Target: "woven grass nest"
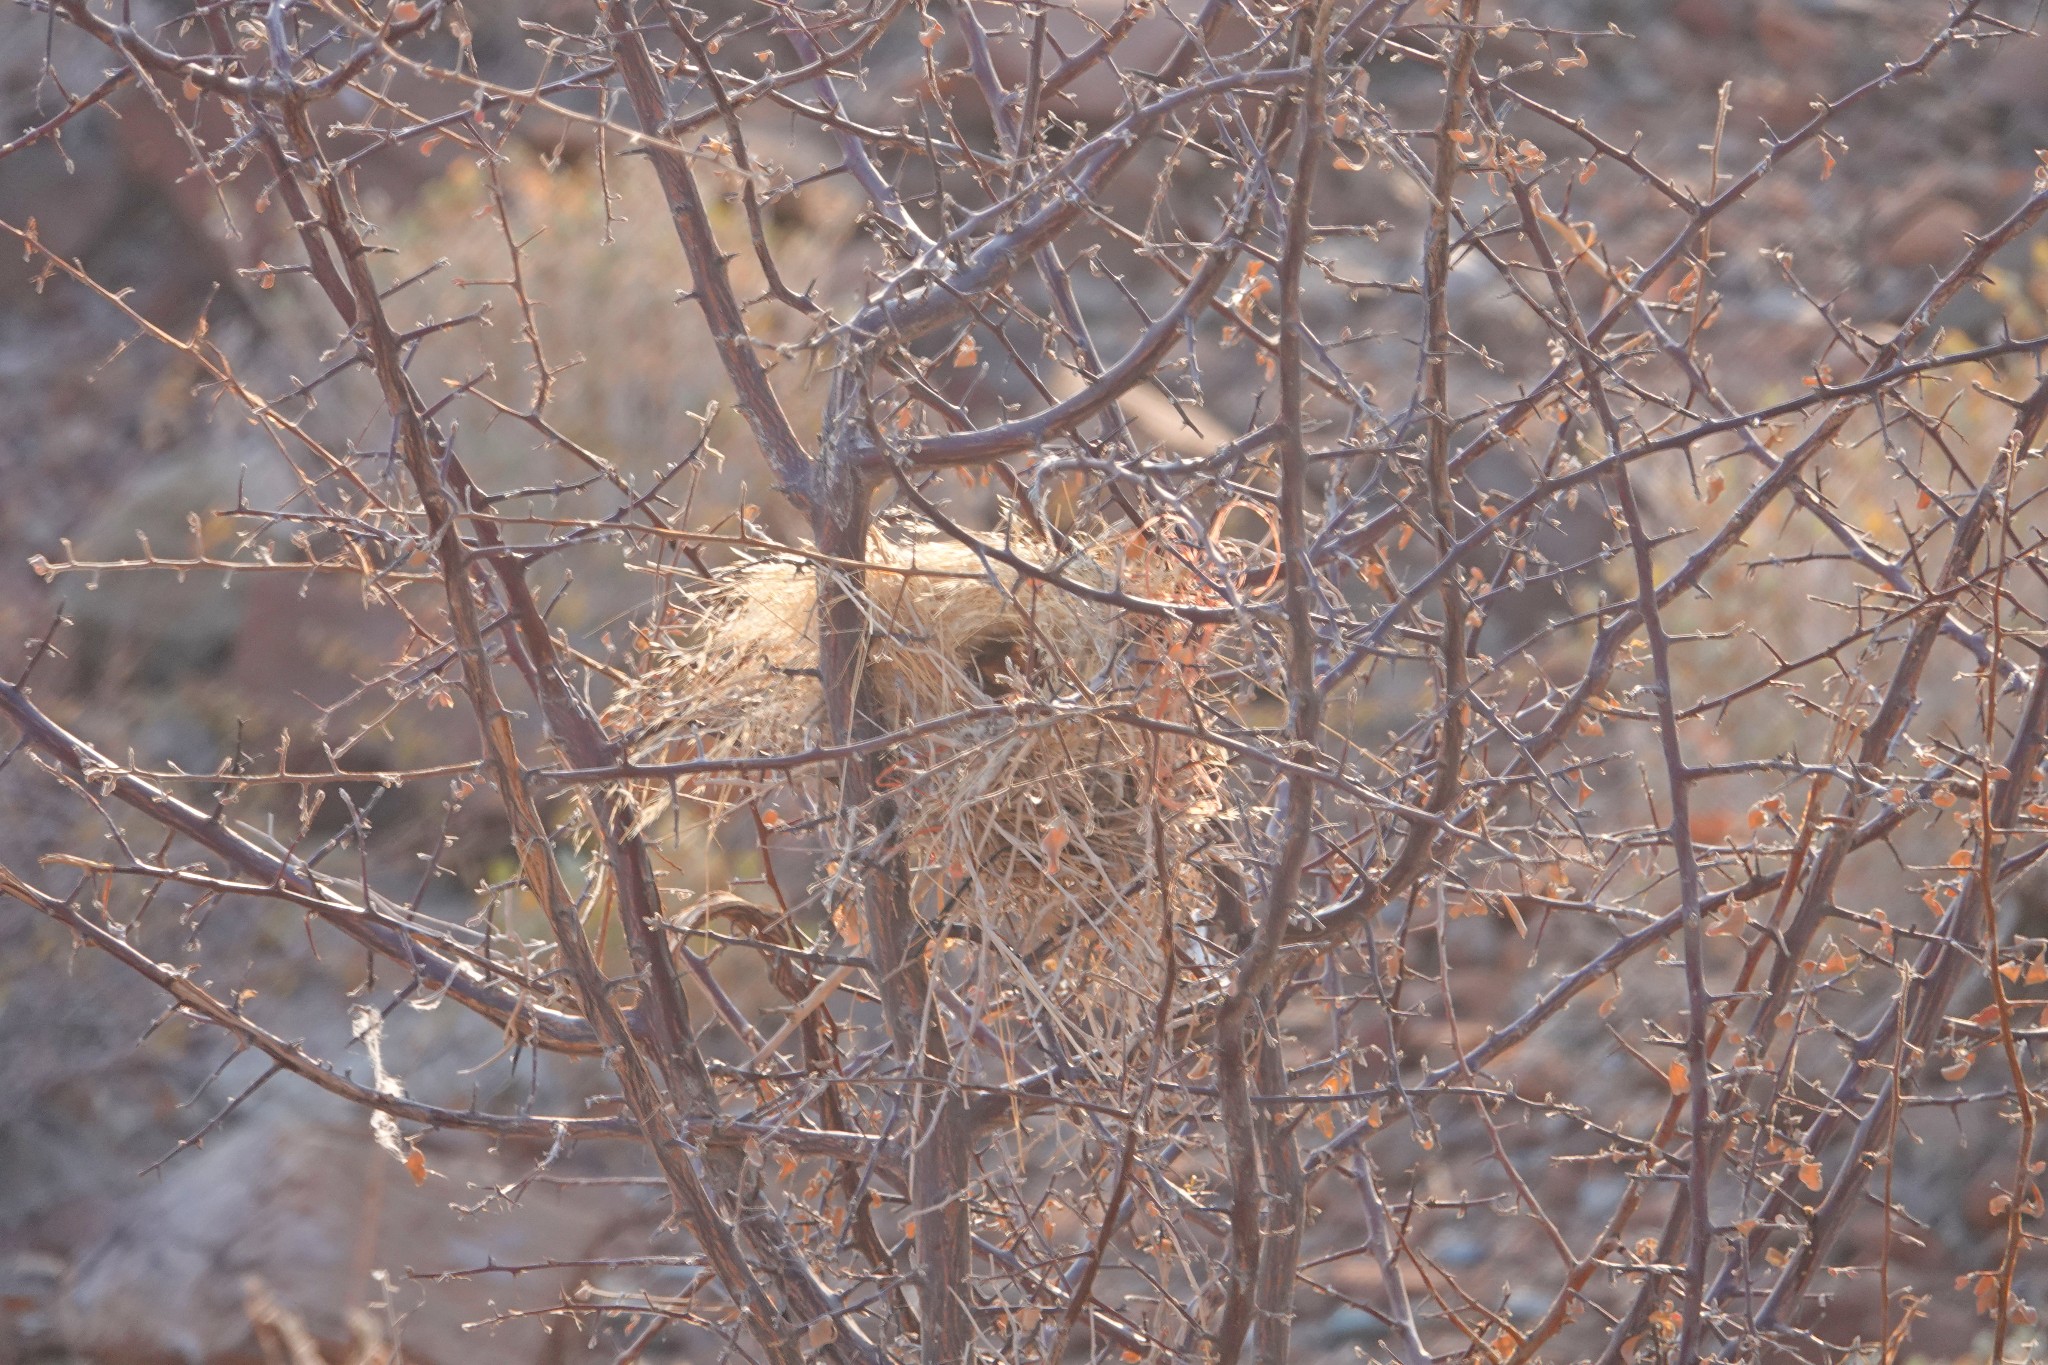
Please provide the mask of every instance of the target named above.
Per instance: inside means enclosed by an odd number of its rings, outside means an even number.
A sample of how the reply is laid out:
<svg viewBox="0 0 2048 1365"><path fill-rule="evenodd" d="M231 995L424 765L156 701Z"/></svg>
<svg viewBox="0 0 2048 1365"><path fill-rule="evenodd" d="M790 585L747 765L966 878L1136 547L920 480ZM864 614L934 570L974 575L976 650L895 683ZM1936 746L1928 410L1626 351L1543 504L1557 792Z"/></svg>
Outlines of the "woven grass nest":
<svg viewBox="0 0 2048 1365"><path fill-rule="evenodd" d="M1211 901L1197 854L1214 842L1223 766L1218 748L1170 727L1188 722L1209 643L1195 628L1158 612L1131 611L1049 584L957 541L874 539L865 568L868 688L879 720L905 737L888 751L880 782L895 805L894 845L909 865L914 907L941 942L979 947L1012 964L1053 964L1067 984L1099 999L1113 992L1155 997L1163 964L1162 925L1184 934ZM681 619L649 632L637 675L609 717L638 761L799 754L830 742L817 666L815 557L787 553L756 558L725 573ZM1132 535L1060 551L1038 540L1007 539L1006 551L1069 582L1160 602L1208 602L1187 562L1149 537ZM830 860L833 764L813 764L796 773L716 774L673 793L723 812L748 803L785 812L794 800L822 815L827 870L851 862ZM670 793L638 793L650 812Z"/></svg>

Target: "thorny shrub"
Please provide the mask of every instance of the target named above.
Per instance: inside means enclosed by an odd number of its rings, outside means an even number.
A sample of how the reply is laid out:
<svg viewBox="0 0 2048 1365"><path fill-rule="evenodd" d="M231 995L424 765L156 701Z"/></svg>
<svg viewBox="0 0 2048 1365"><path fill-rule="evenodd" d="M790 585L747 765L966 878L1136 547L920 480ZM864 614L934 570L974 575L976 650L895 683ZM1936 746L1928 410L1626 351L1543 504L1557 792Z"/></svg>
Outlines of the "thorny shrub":
<svg viewBox="0 0 2048 1365"><path fill-rule="evenodd" d="M1967 1298L2003 1354L2029 1327L2045 949L2022 892L2047 821L2038 305L2022 243L2048 209L2047 180L1954 249L1917 302L1880 327L1806 290L1791 256L1728 260L1765 187L1834 172L1843 119L2021 31L1981 0L1927 7L1913 45L1749 149L1729 108L1698 152L1653 152L1574 110L1591 62L1628 61L1629 42L1466 0L1117 4L597 0L525 20L526 64L498 70L460 0L211 0L188 7L30 0L50 21L41 111L0 153L46 150L114 105L171 127L246 260L266 332L161 324L21 222L4 225L48 288L94 292L271 446L270 490L196 519L193 545L111 560L49 549L43 576L281 574L354 583L391 653L317 702L295 745L250 742L199 774L92 741L31 691L65 646L61 623L0 694L17 739L6 772L94 811L99 829L0 886L277 1067L368 1109L393 1157L423 1177L427 1133L528 1141L565 1170L590 1143L630 1144L687 1240L684 1275L559 1311L627 1324L633 1356L668 1338L774 1361L1288 1360L1306 1323L1346 1304L1392 1359L1825 1359L1905 1350L1930 1293ZM453 1002L502 1029L500 1066L607 1070L597 1109L563 1114L415 1096L281 1035L197 930L158 941L151 926L231 898L368 950L359 1017L402 1032L409 1002ZM1928 1217L1897 1187L1920 1114L1991 1113L1988 1256L1913 1286L1891 1264ZM1722 285L1737 264L1808 307L1818 346L1759 358ZM1881 1282L1866 1318L1829 1319L1816 1293L1847 1271ZM1988 279L2014 330L1958 331L1950 309ZM1483 1277L1438 1252L1458 1220L1492 1220Z"/></svg>

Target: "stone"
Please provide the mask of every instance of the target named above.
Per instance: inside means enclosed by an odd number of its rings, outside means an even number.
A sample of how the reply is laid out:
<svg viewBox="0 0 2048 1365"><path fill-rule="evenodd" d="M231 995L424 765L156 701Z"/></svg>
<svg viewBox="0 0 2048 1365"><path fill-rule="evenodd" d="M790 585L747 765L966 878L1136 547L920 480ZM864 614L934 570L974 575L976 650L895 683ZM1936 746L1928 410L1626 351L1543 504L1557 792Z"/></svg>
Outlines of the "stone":
<svg viewBox="0 0 2048 1365"><path fill-rule="evenodd" d="M450 1202L479 1203L490 1187L516 1179L527 1164L483 1155L475 1138L452 1139L429 1160L436 1173L417 1189L401 1162L373 1142L366 1117L322 1124L281 1110L219 1135L170 1163L159 1182L128 1201L112 1230L78 1261L57 1312L62 1344L89 1357L131 1365L254 1365L265 1358L253 1317L270 1333L304 1331L329 1359L345 1359L372 1329L413 1365L448 1365L467 1360L566 1362L591 1358L583 1333L545 1330L534 1318L473 1331L464 1327L509 1311L563 1302L585 1278L582 1270L550 1269L432 1282L408 1274L642 1252L645 1239L615 1233L622 1223L652 1224L658 1213L635 1219L630 1190L578 1188L569 1196L534 1187L517 1207L458 1214Z"/></svg>

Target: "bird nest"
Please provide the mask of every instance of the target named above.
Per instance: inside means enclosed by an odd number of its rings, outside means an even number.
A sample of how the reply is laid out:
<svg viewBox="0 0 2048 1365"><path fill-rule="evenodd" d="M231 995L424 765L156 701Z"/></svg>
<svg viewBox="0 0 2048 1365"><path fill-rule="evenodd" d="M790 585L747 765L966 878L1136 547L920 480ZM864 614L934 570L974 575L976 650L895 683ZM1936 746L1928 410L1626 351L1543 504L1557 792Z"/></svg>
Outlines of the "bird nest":
<svg viewBox="0 0 2048 1365"><path fill-rule="evenodd" d="M1189 728L1209 640L1169 612L1129 604L1213 602L1181 555L1142 535L1059 551L1039 541L1010 540L1007 553L1047 572L1029 575L978 548L951 541L873 541L856 596L867 618L864 688L876 720L897 736L882 756L877 784L892 813L885 837L908 868L913 904L935 938L1054 972L1089 997L1155 998L1165 965L1165 929L1182 938L1181 964L1204 959L1184 941L1208 902L1202 855L1216 837L1224 756ZM609 716L638 762L713 761L673 793L723 812L751 803L783 827L793 803L816 814L811 827L829 832L820 862L826 878L852 863L850 822L833 818L835 763L740 767L768 756L802 755L830 744L818 667L816 611L820 568L810 557L783 555L756 559L726 573L678 623L649 632L640 670ZM635 793L650 813L670 797L668 788Z"/></svg>

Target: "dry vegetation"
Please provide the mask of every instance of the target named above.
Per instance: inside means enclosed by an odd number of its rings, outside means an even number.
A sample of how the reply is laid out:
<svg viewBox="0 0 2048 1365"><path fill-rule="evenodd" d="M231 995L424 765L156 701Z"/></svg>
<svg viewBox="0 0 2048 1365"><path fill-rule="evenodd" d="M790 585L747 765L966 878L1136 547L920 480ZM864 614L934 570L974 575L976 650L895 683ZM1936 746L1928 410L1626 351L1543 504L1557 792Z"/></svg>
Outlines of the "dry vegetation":
<svg viewBox="0 0 2048 1365"><path fill-rule="evenodd" d="M60 618L0 684L10 801L54 807L0 889L264 1065L186 1127L232 1131L250 1091L286 1073L352 1103L410 1189L497 1144L477 1207L607 1180L649 1193L613 1244L551 1248L532 1267L573 1271L561 1300L519 1310L612 1357L794 1361L1778 1360L2026 1359L2047 1285L2037 1239L2048 932L2035 866L2048 842L2048 579L2041 553L2045 173L2024 160L1916 271L1851 220L1908 232L1856 142L1930 113L1994 59L2039 50L2021 6L1962 0L1868 20L1823 97L1673 99L1647 138L1603 115L1644 49L1589 3L972 3L596 0L507 15L446 0L219 0L185 9L37 0L36 109L0 143L0 175L96 128L174 148L240 275L196 316L155 308L36 218L2 222L42 289L120 320L251 466L171 544L114 552L40 537L35 571L56 590L169 576L168 619L225 580L243 604L281 580L320 628L292 685L256 693L265 640L239 642L194 762L99 704L80 657L116 668L121 650ZM232 938L216 910L303 932L337 962L284 1008L256 985L298 943ZM344 1349L255 1284L250 1347L297 1362ZM1761 4L1794 55L1828 30ZM358 1359L409 1350L402 1333L361 1328ZM425 1035L438 1008L488 1027Z"/></svg>

